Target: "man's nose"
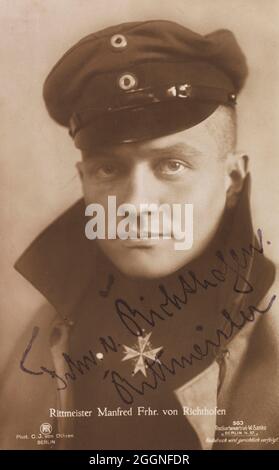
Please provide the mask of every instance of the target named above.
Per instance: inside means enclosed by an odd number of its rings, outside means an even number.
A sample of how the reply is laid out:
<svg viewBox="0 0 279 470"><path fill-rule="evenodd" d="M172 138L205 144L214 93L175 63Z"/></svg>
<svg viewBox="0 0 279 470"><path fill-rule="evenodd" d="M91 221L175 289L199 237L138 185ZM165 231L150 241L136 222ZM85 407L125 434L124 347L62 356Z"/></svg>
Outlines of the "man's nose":
<svg viewBox="0 0 279 470"><path fill-rule="evenodd" d="M158 182L154 174L151 169L145 161L144 163L138 164L134 167L127 182L123 196L123 202L129 204L133 204L136 208L139 213L141 204L160 204L159 197L160 193L159 192Z"/></svg>

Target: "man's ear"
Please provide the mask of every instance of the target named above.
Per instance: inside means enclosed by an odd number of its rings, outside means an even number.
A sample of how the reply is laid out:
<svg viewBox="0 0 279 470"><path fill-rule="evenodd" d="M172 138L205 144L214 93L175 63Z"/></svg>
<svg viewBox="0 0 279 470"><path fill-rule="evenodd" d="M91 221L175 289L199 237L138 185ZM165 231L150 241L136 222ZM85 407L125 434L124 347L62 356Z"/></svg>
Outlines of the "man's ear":
<svg viewBox="0 0 279 470"><path fill-rule="evenodd" d="M247 155L239 152L235 152L227 155L226 160L226 172L225 185L227 193L227 203L229 207L233 207L237 199L238 193L240 193L242 189L244 180L247 174L248 168L248 163L249 159Z"/></svg>
<svg viewBox="0 0 279 470"><path fill-rule="evenodd" d="M81 162L77 162L76 164L76 168L78 172L81 182L83 182L84 177L83 166L83 162L79 161Z"/></svg>

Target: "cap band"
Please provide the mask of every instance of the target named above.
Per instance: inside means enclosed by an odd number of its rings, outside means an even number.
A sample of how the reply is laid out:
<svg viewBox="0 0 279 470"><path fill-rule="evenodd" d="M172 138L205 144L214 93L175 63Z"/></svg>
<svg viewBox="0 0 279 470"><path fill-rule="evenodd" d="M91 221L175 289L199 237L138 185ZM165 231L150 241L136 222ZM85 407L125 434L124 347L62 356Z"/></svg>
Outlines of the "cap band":
<svg viewBox="0 0 279 470"><path fill-rule="evenodd" d="M171 100L198 100L227 105L236 105L236 94L232 91L225 89L215 87L197 86L193 86L188 83L183 83L155 89L150 87L130 90L125 92L111 100L112 105L107 108L103 108L89 107L74 113L70 120L70 135L74 138L81 128L85 127L89 124L91 120L106 113L111 113L123 110L134 109L141 106L145 106L160 102Z"/></svg>

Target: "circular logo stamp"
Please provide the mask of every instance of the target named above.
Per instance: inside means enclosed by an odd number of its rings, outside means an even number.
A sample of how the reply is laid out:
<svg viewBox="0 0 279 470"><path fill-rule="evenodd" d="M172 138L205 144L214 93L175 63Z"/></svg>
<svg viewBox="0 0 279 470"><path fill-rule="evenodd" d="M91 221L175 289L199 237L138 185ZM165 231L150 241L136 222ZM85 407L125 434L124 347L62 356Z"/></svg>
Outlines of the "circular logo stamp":
<svg viewBox="0 0 279 470"><path fill-rule="evenodd" d="M40 427L40 430L41 434L46 435L47 435L51 434L52 430L52 425L48 423L42 423Z"/></svg>

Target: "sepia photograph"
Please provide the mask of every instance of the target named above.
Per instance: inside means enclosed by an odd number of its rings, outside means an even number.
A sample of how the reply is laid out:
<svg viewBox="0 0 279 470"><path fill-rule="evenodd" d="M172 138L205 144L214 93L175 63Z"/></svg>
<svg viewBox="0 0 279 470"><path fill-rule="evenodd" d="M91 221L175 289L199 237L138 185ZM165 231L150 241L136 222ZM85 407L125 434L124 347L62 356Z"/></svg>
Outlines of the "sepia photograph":
<svg viewBox="0 0 279 470"><path fill-rule="evenodd" d="M159 451L279 450L279 286L277 268L279 260L279 136L279 57L278 0L113 0L0 0L1 54L0 100L2 112L0 192L1 196L0 371L0 450L96 450L93 464L106 464L106 450Z"/></svg>

